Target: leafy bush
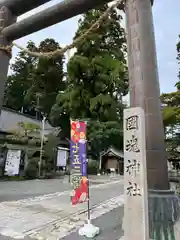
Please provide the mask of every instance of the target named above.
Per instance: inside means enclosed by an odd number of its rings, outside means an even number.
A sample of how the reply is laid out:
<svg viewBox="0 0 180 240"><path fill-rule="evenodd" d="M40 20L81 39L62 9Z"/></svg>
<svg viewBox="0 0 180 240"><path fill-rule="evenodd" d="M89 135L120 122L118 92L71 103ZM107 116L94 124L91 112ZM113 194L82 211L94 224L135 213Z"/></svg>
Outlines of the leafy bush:
<svg viewBox="0 0 180 240"><path fill-rule="evenodd" d="M90 160L88 163L88 165L87 170L88 174L97 174L98 173L99 165L98 161L94 160Z"/></svg>
<svg viewBox="0 0 180 240"><path fill-rule="evenodd" d="M17 176L5 176L3 179L6 181L23 181L26 179L22 176L21 176L15 175Z"/></svg>
<svg viewBox="0 0 180 240"><path fill-rule="evenodd" d="M33 179L37 177L38 173L38 166L39 158L31 158L33 159L29 159L28 164L25 170L25 174L26 178L31 179Z"/></svg>

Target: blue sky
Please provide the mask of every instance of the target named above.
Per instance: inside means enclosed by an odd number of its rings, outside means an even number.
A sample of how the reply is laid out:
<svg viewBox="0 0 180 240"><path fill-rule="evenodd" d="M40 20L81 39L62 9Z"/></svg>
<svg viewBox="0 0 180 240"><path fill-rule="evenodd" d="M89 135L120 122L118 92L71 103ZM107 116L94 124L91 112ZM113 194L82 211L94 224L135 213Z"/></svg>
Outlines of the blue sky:
<svg viewBox="0 0 180 240"><path fill-rule="evenodd" d="M179 13L180 5L180 0L154 0L153 12L154 20L156 41L158 62L159 74L161 92L170 92L175 90L174 86L177 81L178 66L176 58L176 46L180 32L180 17ZM77 29L78 16L73 18L46 29L30 35L18 40L17 42L22 45L25 46L28 40L31 40L38 44L42 40L46 38L51 37L55 39L60 43L64 45L71 43L75 32ZM52 0L51 2L40 7L33 11L21 16L19 20L25 17L50 6L61 1L62 0ZM17 49L13 49L13 57L15 57L17 53Z"/></svg>

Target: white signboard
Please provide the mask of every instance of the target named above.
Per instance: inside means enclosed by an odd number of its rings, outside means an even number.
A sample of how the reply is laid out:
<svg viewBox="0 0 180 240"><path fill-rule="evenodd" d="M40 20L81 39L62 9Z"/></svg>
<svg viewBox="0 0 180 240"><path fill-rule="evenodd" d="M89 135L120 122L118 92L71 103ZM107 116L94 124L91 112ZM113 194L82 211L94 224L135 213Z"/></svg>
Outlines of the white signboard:
<svg viewBox="0 0 180 240"><path fill-rule="evenodd" d="M68 151L68 149L64 148L58 148L57 159L57 166L60 167L65 167L67 163Z"/></svg>
<svg viewBox="0 0 180 240"><path fill-rule="evenodd" d="M137 107L124 110L124 192L125 196L124 217L123 228L124 226L125 239L128 240L136 239L141 240L149 240L148 210L148 206L147 183L147 170L146 165L145 126L145 119L144 112L142 108Z"/></svg>
<svg viewBox="0 0 180 240"><path fill-rule="evenodd" d="M21 150L8 150L6 161L5 168L5 175L11 176L18 175L19 173L19 168L21 156Z"/></svg>

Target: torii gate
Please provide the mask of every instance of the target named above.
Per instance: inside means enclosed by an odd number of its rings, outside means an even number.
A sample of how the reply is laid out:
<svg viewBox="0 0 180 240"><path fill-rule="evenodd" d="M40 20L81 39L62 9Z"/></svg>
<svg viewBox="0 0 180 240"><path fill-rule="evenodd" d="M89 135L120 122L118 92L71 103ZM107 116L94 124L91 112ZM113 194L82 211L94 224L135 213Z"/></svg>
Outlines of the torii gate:
<svg viewBox="0 0 180 240"><path fill-rule="evenodd" d="M151 212L157 210L156 214L158 218L162 220L162 224L166 224L168 220L173 222L172 217L173 205L176 200L175 195L169 189L167 166L164 137L163 125L160 107L160 96L155 43L151 6L154 0L125 0L125 7L127 22L128 61L129 69L130 101L131 108L139 106L143 108L145 112L146 128L146 149L148 186L150 193L149 201L152 207ZM18 16L51 0L0 0L0 44L5 46L17 39L60 22L85 12L101 4L111 2L108 0L66 0L49 8L31 16L19 22L15 22ZM0 50L0 108L1 110L4 91L4 84L6 80L10 57L6 51ZM160 216L169 208L170 215L164 219ZM157 204L160 204L158 209ZM137 50L139 54L137 57ZM152 218L150 221L154 221Z"/></svg>

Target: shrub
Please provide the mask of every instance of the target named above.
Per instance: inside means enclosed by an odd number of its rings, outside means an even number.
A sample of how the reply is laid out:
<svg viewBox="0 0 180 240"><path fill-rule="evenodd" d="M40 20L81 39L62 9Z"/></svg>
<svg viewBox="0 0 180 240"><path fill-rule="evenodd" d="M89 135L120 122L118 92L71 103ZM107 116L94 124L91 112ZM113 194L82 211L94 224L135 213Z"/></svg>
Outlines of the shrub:
<svg viewBox="0 0 180 240"><path fill-rule="evenodd" d="M99 163L95 160L89 160L87 170L88 174L94 174L94 175L98 173L99 165Z"/></svg>
<svg viewBox="0 0 180 240"><path fill-rule="evenodd" d="M3 179L7 181L23 181L26 179L22 176L16 175L14 176L5 176Z"/></svg>
<svg viewBox="0 0 180 240"><path fill-rule="evenodd" d="M31 158L33 159L29 159L28 164L25 170L25 174L26 178L31 179L33 179L37 177L38 170L38 166L39 158Z"/></svg>

